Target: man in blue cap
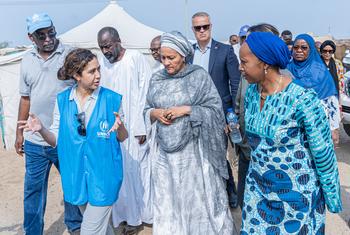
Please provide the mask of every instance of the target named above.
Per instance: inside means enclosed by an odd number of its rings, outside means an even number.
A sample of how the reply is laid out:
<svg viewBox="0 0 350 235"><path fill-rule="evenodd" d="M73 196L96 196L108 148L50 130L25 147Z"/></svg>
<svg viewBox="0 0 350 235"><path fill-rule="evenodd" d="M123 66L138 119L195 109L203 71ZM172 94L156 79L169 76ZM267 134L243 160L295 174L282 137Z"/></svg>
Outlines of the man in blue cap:
<svg viewBox="0 0 350 235"><path fill-rule="evenodd" d="M246 38L249 27L249 25L243 25L240 29L237 37L238 39L237 43L233 45L231 44L233 48L235 55L236 55L239 62L240 64L239 51L241 46L244 42Z"/></svg>
<svg viewBox="0 0 350 235"><path fill-rule="evenodd" d="M247 36L248 28L249 30L249 25L244 25L240 28L239 35L239 43L241 46L244 42Z"/></svg>
<svg viewBox="0 0 350 235"><path fill-rule="evenodd" d="M70 47L63 45L56 37L56 31L51 19L46 13L39 13L27 18L26 22L27 26L28 36L34 45L34 48L24 55L21 65L20 80L19 90L21 95L19 107L18 120L27 120L29 116L29 112L34 113L42 120L43 124L47 127L51 126L53 119L53 114L54 106L57 94L68 86L72 85L72 82L62 81L57 79L57 71L63 65L65 57L70 52ZM17 129L15 145L16 152L21 156L25 153L25 164L26 169L24 187L24 219L23 226L25 234L30 235L39 235L43 234L44 222L44 216L46 204L48 180L50 169L53 163L59 170L57 150L44 141L40 134L23 134L23 130ZM78 207L65 202L65 220L68 230L72 234L78 234L80 229L82 218Z"/></svg>

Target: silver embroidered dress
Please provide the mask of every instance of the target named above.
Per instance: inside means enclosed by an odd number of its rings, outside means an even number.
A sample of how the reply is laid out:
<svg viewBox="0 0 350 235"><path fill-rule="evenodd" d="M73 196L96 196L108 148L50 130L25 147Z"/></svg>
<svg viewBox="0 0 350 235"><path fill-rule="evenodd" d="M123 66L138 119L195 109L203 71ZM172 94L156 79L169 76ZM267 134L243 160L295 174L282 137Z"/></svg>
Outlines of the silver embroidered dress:
<svg viewBox="0 0 350 235"><path fill-rule="evenodd" d="M224 178L228 178L226 164L226 144L223 130L225 121L220 97L208 73L201 67L194 65L186 65L185 69L170 77L164 69L153 75L150 84L145 109L145 120L148 125L148 129L153 136L154 146L157 150L153 150L152 178L154 185L154 214L153 235L204 235L218 234L229 235L234 234L235 229L229 208L225 188ZM155 108L167 108L185 105L191 106L191 114L174 120L171 125L164 125L157 121L151 125L150 118L150 111Z"/></svg>

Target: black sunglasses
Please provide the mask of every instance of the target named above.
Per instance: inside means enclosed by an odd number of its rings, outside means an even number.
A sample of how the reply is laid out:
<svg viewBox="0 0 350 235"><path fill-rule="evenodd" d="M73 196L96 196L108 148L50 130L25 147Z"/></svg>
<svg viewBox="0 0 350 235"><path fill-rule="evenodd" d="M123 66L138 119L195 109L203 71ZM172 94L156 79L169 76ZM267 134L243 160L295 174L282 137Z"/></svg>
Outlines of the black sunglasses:
<svg viewBox="0 0 350 235"><path fill-rule="evenodd" d="M323 51L322 49L322 53L327 54L325 53L333 54L334 52L334 50L328 50L324 49Z"/></svg>
<svg viewBox="0 0 350 235"><path fill-rule="evenodd" d="M210 24L205 25L193 26L194 30L197 32L201 31L203 29L205 31L206 31L210 28Z"/></svg>
<svg viewBox="0 0 350 235"><path fill-rule="evenodd" d="M77 129L79 135L84 136L86 136L85 118L85 112L81 112L81 113L76 114L76 117L79 124L80 124Z"/></svg>
<svg viewBox="0 0 350 235"><path fill-rule="evenodd" d="M302 49L300 50L305 51L309 49L309 47L304 45L298 46L297 45L293 46L294 51L295 50L297 50Z"/></svg>
<svg viewBox="0 0 350 235"><path fill-rule="evenodd" d="M53 31L49 31L48 33L39 32L35 32L33 33L36 38L41 41L45 41L48 36L49 38L50 39L55 38L57 33L56 32L54 29Z"/></svg>

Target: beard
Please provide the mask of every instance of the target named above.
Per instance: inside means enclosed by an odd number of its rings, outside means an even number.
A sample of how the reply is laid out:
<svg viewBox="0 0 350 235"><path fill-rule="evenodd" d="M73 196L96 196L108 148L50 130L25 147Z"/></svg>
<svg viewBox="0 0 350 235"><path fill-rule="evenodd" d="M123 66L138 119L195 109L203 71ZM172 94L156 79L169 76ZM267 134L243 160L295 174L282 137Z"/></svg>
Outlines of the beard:
<svg viewBox="0 0 350 235"><path fill-rule="evenodd" d="M104 54L104 55L109 62L111 63L115 63L117 60L120 54L120 50L121 52L120 48L117 48L117 46L113 52L108 52Z"/></svg>
<svg viewBox="0 0 350 235"><path fill-rule="evenodd" d="M50 44L43 46L43 51L46 52L50 52L54 51L55 47L55 43L51 43L53 44Z"/></svg>
<svg viewBox="0 0 350 235"><path fill-rule="evenodd" d="M41 44L43 45L36 45L39 50L43 52L50 53L54 52L58 44L58 40L52 40L51 42L45 45Z"/></svg>

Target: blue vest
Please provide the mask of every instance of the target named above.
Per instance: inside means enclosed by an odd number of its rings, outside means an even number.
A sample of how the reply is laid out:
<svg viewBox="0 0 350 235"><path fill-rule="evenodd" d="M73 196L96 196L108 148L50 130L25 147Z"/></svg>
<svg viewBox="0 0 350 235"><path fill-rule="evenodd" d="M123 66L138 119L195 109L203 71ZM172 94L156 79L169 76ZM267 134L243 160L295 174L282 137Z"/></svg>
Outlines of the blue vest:
<svg viewBox="0 0 350 235"><path fill-rule="evenodd" d="M57 95L58 106L60 114L60 120L58 140L57 144L64 199L74 205L82 205L88 202L94 206L107 206L111 205L117 200L123 177L121 149L115 132L107 133L114 123L115 119L113 112L117 112L121 104L122 96L108 89L101 87L99 93L98 98L90 119L86 128L86 136L79 135L77 129L79 125L76 116L78 109L75 101L69 99L72 88L66 90Z"/></svg>

